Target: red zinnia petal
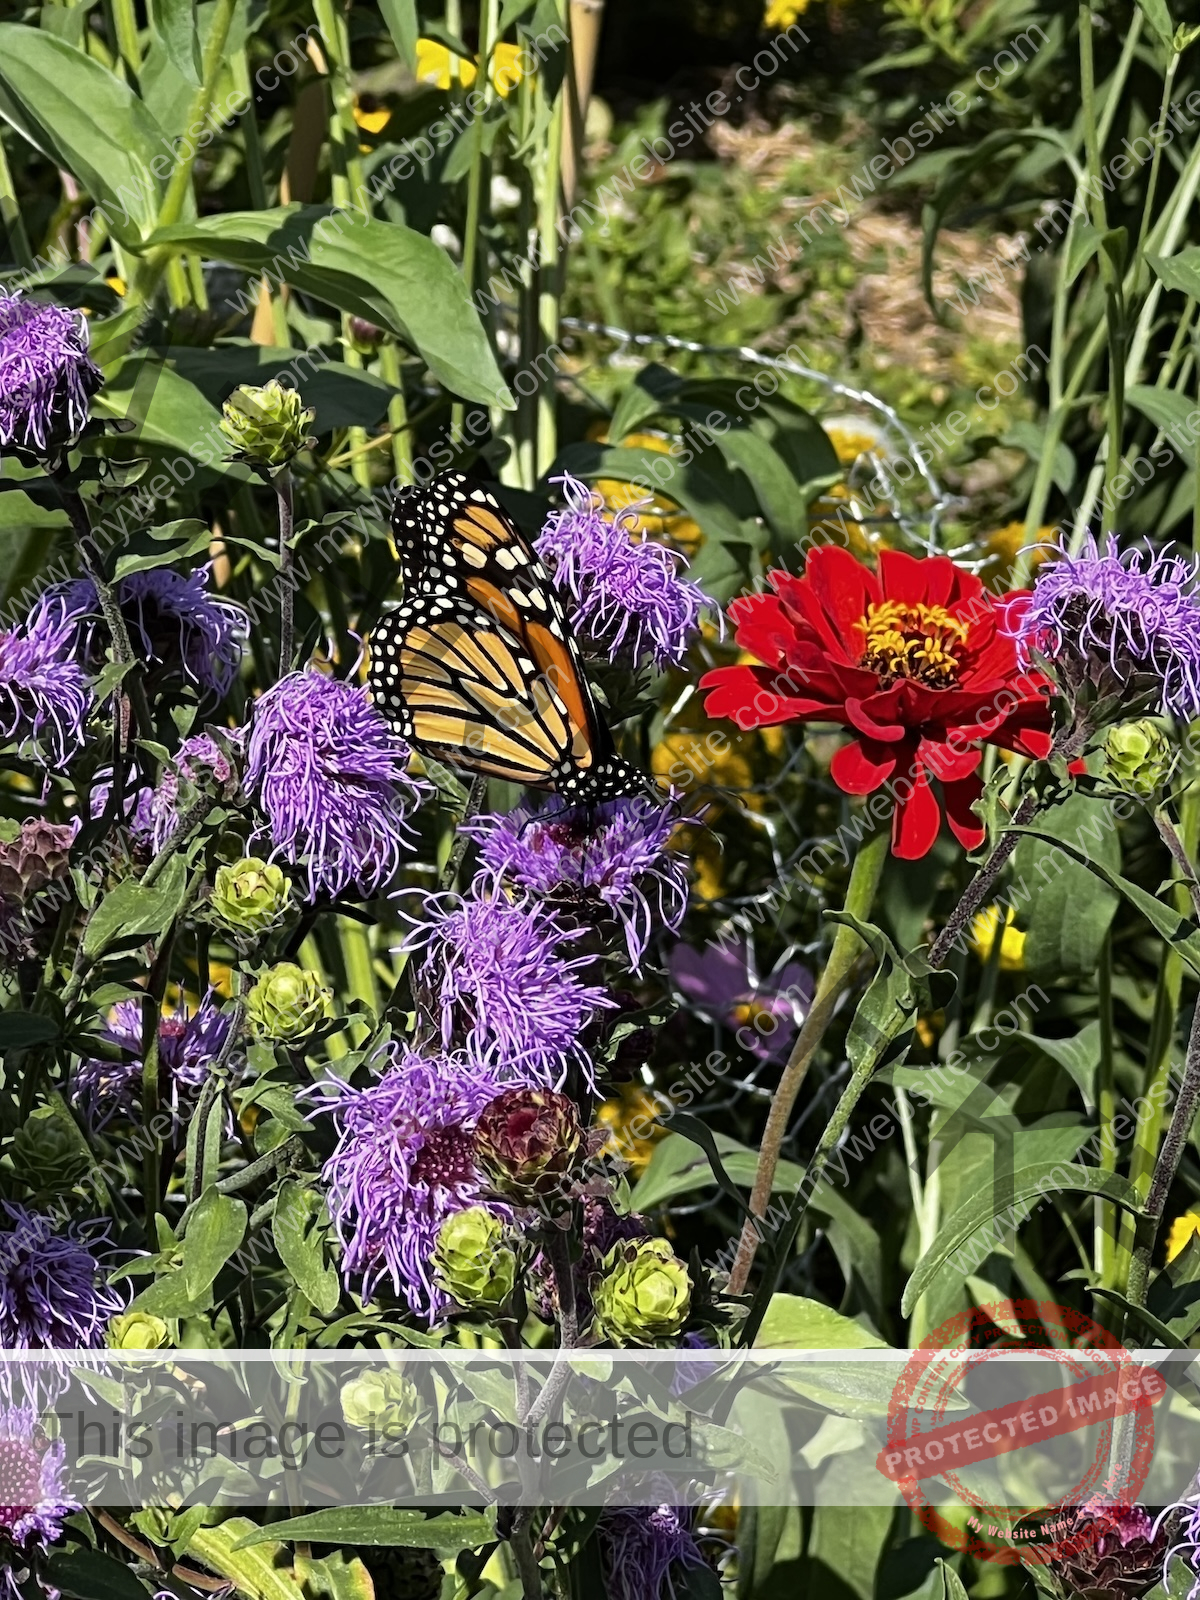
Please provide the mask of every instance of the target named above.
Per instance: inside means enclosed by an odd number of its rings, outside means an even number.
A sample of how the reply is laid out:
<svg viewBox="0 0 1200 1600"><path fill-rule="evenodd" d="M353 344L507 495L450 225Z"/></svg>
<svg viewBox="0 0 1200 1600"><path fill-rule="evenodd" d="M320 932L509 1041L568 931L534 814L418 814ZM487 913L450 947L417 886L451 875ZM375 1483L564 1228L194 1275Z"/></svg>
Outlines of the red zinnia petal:
<svg viewBox="0 0 1200 1600"><path fill-rule="evenodd" d="M775 686L780 680L780 673L772 667L742 664L714 669L701 678L699 687L707 693L705 708L710 717L728 717L743 730L810 717L820 717L840 721L840 703L832 704L827 700L784 695L777 692Z"/></svg>
<svg viewBox="0 0 1200 1600"><path fill-rule="evenodd" d="M960 781L943 783L943 791L946 817L951 829L961 844L969 850L977 849L984 841L986 830L971 808L982 793L982 782L976 775Z"/></svg>
<svg viewBox="0 0 1200 1600"><path fill-rule="evenodd" d="M891 775L896 767L899 753L895 746L882 745L872 740L854 740L838 749L831 762L830 775L839 788L850 794L868 794L881 786Z"/></svg>
<svg viewBox="0 0 1200 1600"><path fill-rule="evenodd" d="M915 761L910 773L911 789L905 798L898 798L893 820L892 845L893 854L902 859L915 860L925 856L936 841L940 827L941 813L924 768L919 761Z"/></svg>

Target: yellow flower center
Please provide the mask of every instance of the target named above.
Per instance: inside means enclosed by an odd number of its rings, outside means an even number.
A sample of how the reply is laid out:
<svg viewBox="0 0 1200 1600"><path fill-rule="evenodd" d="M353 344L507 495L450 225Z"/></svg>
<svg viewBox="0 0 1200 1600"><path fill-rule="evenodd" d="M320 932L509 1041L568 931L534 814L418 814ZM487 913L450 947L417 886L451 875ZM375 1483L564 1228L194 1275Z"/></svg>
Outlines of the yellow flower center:
<svg viewBox="0 0 1200 1600"><path fill-rule="evenodd" d="M879 674L887 687L901 679L914 679L938 688L950 687L957 681L959 667L958 652L967 639L968 624L955 618L941 606L923 604L907 605L900 601L890 600L868 606L866 615L856 626L865 635L860 665Z"/></svg>

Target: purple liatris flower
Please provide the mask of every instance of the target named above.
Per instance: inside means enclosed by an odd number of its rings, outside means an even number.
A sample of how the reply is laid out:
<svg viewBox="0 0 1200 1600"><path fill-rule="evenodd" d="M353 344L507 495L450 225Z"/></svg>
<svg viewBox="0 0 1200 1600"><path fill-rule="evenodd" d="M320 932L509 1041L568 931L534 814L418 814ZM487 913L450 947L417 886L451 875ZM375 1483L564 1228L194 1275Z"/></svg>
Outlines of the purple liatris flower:
<svg viewBox="0 0 1200 1600"><path fill-rule="evenodd" d="M66 763L83 744L85 725L93 700L90 680L75 656L75 627L52 603L40 602L23 625L0 633L0 734L6 741L39 746L56 766Z"/></svg>
<svg viewBox="0 0 1200 1600"><path fill-rule="evenodd" d="M229 748L225 748L209 734L198 734L184 741L169 767L164 770L149 802L150 841L153 851L161 850L180 820L179 789L181 779L198 789L224 791L236 785L237 771ZM233 750L239 750L244 738L244 730L234 729L224 731L224 738Z"/></svg>
<svg viewBox="0 0 1200 1600"><path fill-rule="evenodd" d="M16 447L41 455L76 438L88 420L90 400L104 382L100 370L90 358L87 323L80 313L0 291L0 448Z"/></svg>
<svg viewBox="0 0 1200 1600"><path fill-rule="evenodd" d="M106 1038L134 1057L128 1062L92 1058L82 1062L73 1078L75 1100L91 1128L98 1132L114 1119L135 1122L141 1117L143 1016L142 1003L135 997L115 1004L104 1029ZM225 1048L231 1024L230 1014L222 1011L219 1002L210 994L204 997L195 1013L177 1012L158 1020L160 1098L177 1117L183 1113L206 1078L211 1064Z"/></svg>
<svg viewBox="0 0 1200 1600"><path fill-rule="evenodd" d="M36 1412L30 1406L0 1406L0 1538L26 1557L62 1539L64 1519L80 1509L80 1504L66 1496L64 1482L65 1443L49 1439ZM21 1592L10 1584L10 1592Z"/></svg>
<svg viewBox="0 0 1200 1600"><path fill-rule="evenodd" d="M1070 690L1089 682L1107 694L1148 694L1155 708L1187 721L1200 714L1200 596L1197 592L1197 562L1171 554L1122 553L1110 534L1103 555L1090 535L1079 558L1062 552L1039 567L1035 587L1028 596L1016 596L1007 606L1007 631L1018 639L1025 657L1034 650L1057 668Z"/></svg>
<svg viewBox="0 0 1200 1600"><path fill-rule="evenodd" d="M120 1294L105 1284L95 1246L106 1241L103 1225L81 1223L56 1232L56 1219L7 1201L0 1203L0 1350L95 1349L103 1344L106 1324L124 1305Z"/></svg>
<svg viewBox="0 0 1200 1600"><path fill-rule="evenodd" d="M127 831L131 844L137 848L150 849L155 827L154 806L155 791L145 785L123 796L122 816L118 819ZM112 791L111 780L111 769L104 769L92 789L89 798L89 814L93 820L99 819L107 809Z"/></svg>
<svg viewBox="0 0 1200 1600"><path fill-rule="evenodd" d="M562 483L566 509L551 514L536 542L537 552L550 564L555 580L574 600L572 621L577 631L604 654L619 655L637 667L652 659L659 668L682 660L701 613L711 602L697 585L679 576L686 557L652 540L637 538L630 525L634 512L630 507L608 518L602 514L603 501L580 481L567 474L553 481Z"/></svg>
<svg viewBox="0 0 1200 1600"><path fill-rule="evenodd" d="M741 937L735 944L714 943L700 950L682 943L675 945L668 960L673 985L696 1010L713 1021L734 1028L737 1043L763 1059L775 1059L786 1054L811 1002L814 987L812 975L801 963L790 962L766 977L757 978L752 945Z"/></svg>
<svg viewBox="0 0 1200 1600"><path fill-rule="evenodd" d="M667 846L679 818L672 808L657 806L649 797L624 799L597 806L589 816L551 801L540 809L524 805L507 814L484 816L463 828L479 841L484 880L497 890L503 882L531 895L550 900L566 920L589 921L597 912L620 924L632 968L639 969L654 929L661 927L677 932L687 908L687 863Z"/></svg>
<svg viewBox="0 0 1200 1600"><path fill-rule="evenodd" d="M410 748L388 726L363 689L310 669L286 676L264 693L255 706L247 753L246 786L267 816L274 849L293 865L306 865L312 898L322 891L334 897L353 885L364 895L373 894L391 878L400 862L402 845L412 837L407 820L425 789L406 774Z"/></svg>
<svg viewBox="0 0 1200 1600"><path fill-rule="evenodd" d="M652 1507L627 1507L606 1509L601 1515L597 1532L611 1600L661 1600L675 1592L672 1580L674 1568L703 1565L703 1559L691 1529L691 1515L687 1510L667 1505Z"/></svg>
<svg viewBox="0 0 1200 1600"><path fill-rule="evenodd" d="M369 1298L381 1281L388 1280L415 1312L431 1317L446 1300L433 1279L432 1258L439 1229L448 1216L478 1202L482 1183L474 1165L472 1129L479 1114L497 1093L497 1081L477 1065L455 1056L423 1057L392 1044L385 1049L383 1075L359 1090L330 1078L318 1087L325 1098L321 1109L333 1114L340 1139L324 1170L330 1215L344 1247L342 1274L347 1283L361 1278L363 1298Z"/></svg>
<svg viewBox="0 0 1200 1600"><path fill-rule="evenodd" d="M593 958L566 952L582 931L567 929L554 913L525 899L514 902L499 894L486 894L459 899L451 895L429 895L425 901L430 920L417 926L405 941L405 948L426 952L418 977L431 992L440 1017L443 1046L460 1045L471 1058L517 1082L536 1082L558 1087L573 1059L588 1067L579 1038L599 1010L615 1005L604 989L586 984L580 973Z"/></svg>
<svg viewBox="0 0 1200 1600"><path fill-rule="evenodd" d="M247 628L246 615L239 605L208 592L211 567L203 566L184 576L167 567L131 574L119 583L117 593L134 648L144 661L207 692L223 696L230 687L242 659ZM90 579L78 579L49 591L48 601L80 625L85 650L90 650L93 631L100 614L98 598Z"/></svg>

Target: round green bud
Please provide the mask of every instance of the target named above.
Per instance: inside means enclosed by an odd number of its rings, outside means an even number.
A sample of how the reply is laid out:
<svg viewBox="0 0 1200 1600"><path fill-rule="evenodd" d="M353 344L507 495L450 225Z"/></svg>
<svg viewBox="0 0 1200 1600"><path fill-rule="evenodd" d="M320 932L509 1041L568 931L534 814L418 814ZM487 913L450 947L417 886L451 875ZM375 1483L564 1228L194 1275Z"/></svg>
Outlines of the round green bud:
<svg viewBox="0 0 1200 1600"><path fill-rule="evenodd" d="M675 1336L683 1326L689 1313L692 1285L686 1265L675 1256L667 1239L651 1238L619 1243L605 1258L602 1276L593 1292L596 1328L617 1345L649 1345Z"/></svg>
<svg viewBox="0 0 1200 1600"><path fill-rule="evenodd" d="M253 1032L260 1039L294 1044L304 1038L328 1015L330 993L322 987L319 976L292 963L284 962L271 967L260 977L247 996L247 1015Z"/></svg>
<svg viewBox="0 0 1200 1600"><path fill-rule="evenodd" d="M400 1372L386 1368L367 1371L342 1387L340 1397L343 1416L350 1426L390 1439L402 1437L407 1433L423 1409L420 1394L412 1381Z"/></svg>
<svg viewBox="0 0 1200 1600"><path fill-rule="evenodd" d="M299 452L311 445L310 429L316 411L305 407L298 391L273 380L260 387L243 385L234 390L222 407L221 430L231 445L235 457L272 470L286 466Z"/></svg>
<svg viewBox="0 0 1200 1600"><path fill-rule="evenodd" d="M156 1350L169 1344L169 1327L164 1320L154 1315L135 1311L117 1315L110 1320L107 1330L107 1342L110 1347L122 1350Z"/></svg>
<svg viewBox="0 0 1200 1600"><path fill-rule="evenodd" d="M1109 729L1105 737L1104 750L1107 777L1121 788L1143 800L1152 800L1168 783L1178 754L1163 728L1152 719L1140 719L1117 725Z"/></svg>
<svg viewBox="0 0 1200 1600"><path fill-rule="evenodd" d="M514 1288L517 1262L514 1251L505 1244L503 1223L484 1207L476 1206L451 1215L442 1225L437 1238L433 1261L438 1282L453 1299L465 1307L498 1311L508 1299Z"/></svg>
<svg viewBox="0 0 1200 1600"><path fill-rule="evenodd" d="M33 1112L13 1138L10 1154L14 1175L30 1188L40 1193L62 1192L70 1189L88 1168L88 1158L80 1140L51 1107L41 1107Z"/></svg>
<svg viewBox="0 0 1200 1600"><path fill-rule="evenodd" d="M290 884L280 868L254 857L248 857L217 869L209 910L214 921L235 934L261 935L277 925L287 908L290 895Z"/></svg>

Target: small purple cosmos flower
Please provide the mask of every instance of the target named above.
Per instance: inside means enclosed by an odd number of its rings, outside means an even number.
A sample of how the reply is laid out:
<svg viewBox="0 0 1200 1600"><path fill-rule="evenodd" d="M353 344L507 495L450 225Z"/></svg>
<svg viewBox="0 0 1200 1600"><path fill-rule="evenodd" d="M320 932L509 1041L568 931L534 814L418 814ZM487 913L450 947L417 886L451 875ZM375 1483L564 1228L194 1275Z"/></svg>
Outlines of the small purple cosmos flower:
<svg viewBox="0 0 1200 1600"><path fill-rule="evenodd" d="M64 1481L65 1444L62 1440L51 1441L42 1428L37 1412L27 1406L0 1406L0 1538L27 1559L63 1538L63 1521L82 1507L66 1495ZM9 1592L17 1596L21 1592L10 1569L7 1575Z"/></svg>
<svg viewBox="0 0 1200 1600"><path fill-rule="evenodd" d="M434 894L425 898L429 921L418 925L404 942L405 949L426 951L419 973L440 1012L443 1047L459 1044L473 1060L514 1080L559 1086L573 1059L590 1070L579 1039L598 1011L616 1004L603 989L585 983L579 973L591 963L590 955L567 955L563 948L582 936L582 930L567 929L553 912L528 900L512 901L500 895L458 897Z"/></svg>
<svg viewBox="0 0 1200 1600"><path fill-rule="evenodd" d="M1071 688L1088 681L1112 693L1132 686L1152 692L1159 709L1187 722L1200 713L1200 596L1197 592L1197 563L1194 559L1162 553L1120 552L1115 538L1109 535L1103 555L1091 535L1077 558L1064 551L1040 566L1032 594L1012 601L1007 610L1010 633L1019 640L1024 656L1033 649L1059 667Z"/></svg>
<svg viewBox="0 0 1200 1600"><path fill-rule="evenodd" d="M98 1132L115 1119L132 1122L140 1120L142 1084L142 1003L135 997L115 1004L104 1029L105 1037L135 1058L125 1063L95 1058L82 1061L73 1078L75 1098L91 1129ZM160 1095L176 1116L182 1115L207 1076L211 1062L217 1058L227 1042L231 1020L211 993L204 997L195 1013L176 1013L161 1018L158 1025Z"/></svg>
<svg viewBox="0 0 1200 1600"><path fill-rule="evenodd" d="M422 1057L393 1043L384 1048L382 1075L360 1090L330 1078L317 1087L324 1098L321 1110L333 1114L340 1139L323 1170L331 1219L344 1247L341 1269L345 1283L361 1278L364 1299L386 1278L416 1313L432 1318L447 1299L433 1279L432 1256L440 1227L448 1216L478 1202L482 1183L474 1165L472 1131L477 1116L498 1092L498 1081L475 1064L455 1056Z"/></svg>
<svg viewBox="0 0 1200 1600"><path fill-rule="evenodd" d="M687 867L685 859L667 847L679 816L671 807L660 807L647 797L623 799L598 806L590 815L552 803L542 807L522 805L510 813L484 816L463 829L479 841L484 880L497 892L504 881L529 894L552 900L565 917L586 921L592 908L606 914L621 926L631 967L638 971L651 937L657 926L677 933L687 908Z"/></svg>
<svg viewBox="0 0 1200 1600"><path fill-rule="evenodd" d="M246 614L240 606L207 591L212 567L205 565L184 576L166 567L132 574L121 581L116 592L134 644L144 660L182 678L199 689L222 697L228 690L241 663L247 632ZM90 650L93 630L101 612L93 583L87 578L72 581L48 592L48 599L67 617L81 625L84 650Z"/></svg>
<svg viewBox="0 0 1200 1600"><path fill-rule="evenodd" d="M703 1559L691 1529L691 1515L687 1509L664 1505L656 1507L627 1507L606 1509L599 1518L598 1533L601 1554L612 1600L663 1600L664 1595L674 1596L673 1568L703 1565Z"/></svg>
<svg viewBox="0 0 1200 1600"><path fill-rule="evenodd" d="M76 438L88 420L90 399L103 384L102 372L90 358L87 322L80 313L0 291L0 448L16 447L41 455Z"/></svg>
<svg viewBox="0 0 1200 1600"><path fill-rule="evenodd" d="M199 788L224 790L236 782L237 771L229 752L210 735L201 733L186 740L172 759L172 765L163 771L149 802L150 842L154 852L161 850L180 820L178 798L180 778ZM224 737L234 750L239 750L245 736L243 729L224 730Z"/></svg>
<svg viewBox="0 0 1200 1600"><path fill-rule="evenodd" d="M0 1350L91 1349L102 1347L107 1320L123 1308L122 1295L105 1284L94 1246L107 1242L104 1224L80 1223L56 1233L56 1219L4 1200L0 1207Z"/></svg>
<svg viewBox="0 0 1200 1600"><path fill-rule="evenodd" d="M800 963L790 962L764 979L756 978L752 946L747 939L734 945L711 944L700 950L682 943L675 945L668 960L673 985L696 1010L710 1019L737 1028L736 1042L763 1060L776 1059L786 1054L810 1004L814 988L812 974Z"/></svg>
<svg viewBox="0 0 1200 1600"><path fill-rule="evenodd" d="M637 667L652 659L659 668L682 661L702 610L712 604L700 588L679 575L686 558L651 539L638 540L631 526L636 508L626 508L607 519L602 513L603 500L579 480L566 473L553 481L562 485L566 509L551 514L535 543L538 554L550 564L555 580L574 600L573 624L602 654L620 655Z"/></svg>
<svg viewBox="0 0 1200 1600"><path fill-rule="evenodd" d="M311 669L290 674L268 689L256 703L247 750L246 786L268 818L274 849L293 865L307 865L310 895L338 895L354 884L364 896L373 894L393 876L400 862L402 846L413 838L407 819L427 789L406 774L410 748L386 723L363 689Z"/></svg>
<svg viewBox="0 0 1200 1600"><path fill-rule="evenodd" d="M60 766L66 763L83 744L85 725L94 698L88 675L75 657L75 627L56 607L45 600L39 602L23 625L0 633L0 738L41 747L51 761Z"/></svg>

